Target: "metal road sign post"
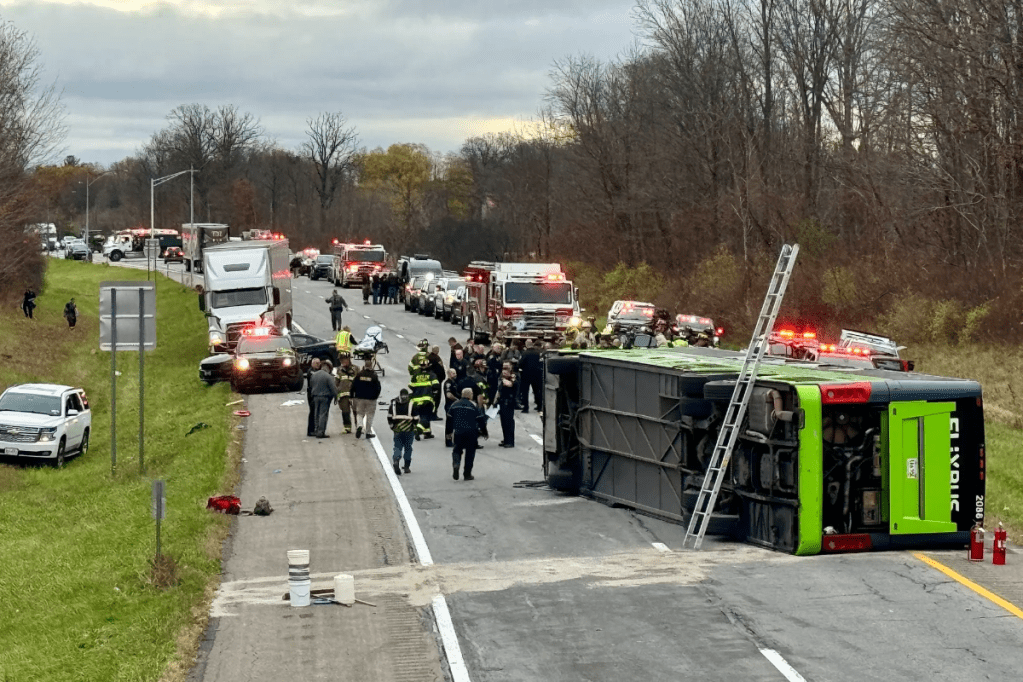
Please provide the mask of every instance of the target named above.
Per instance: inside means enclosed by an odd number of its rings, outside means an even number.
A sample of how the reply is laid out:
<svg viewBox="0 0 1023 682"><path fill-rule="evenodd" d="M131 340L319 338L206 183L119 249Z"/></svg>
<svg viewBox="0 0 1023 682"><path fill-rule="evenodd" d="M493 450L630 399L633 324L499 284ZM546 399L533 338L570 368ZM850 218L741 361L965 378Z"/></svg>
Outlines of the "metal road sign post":
<svg viewBox="0 0 1023 682"><path fill-rule="evenodd" d="M154 480L152 488L152 515L156 522L156 555L158 559L161 554L161 538L160 534L161 526L161 522L165 517L166 500L165 497L165 481L161 480Z"/></svg>
<svg viewBox="0 0 1023 682"><path fill-rule="evenodd" d="M129 281L125 282L100 282L100 350L111 351L111 473L116 475L116 352L121 351L139 351L139 457L140 471L145 473L144 454L144 351L156 349L156 322L155 283L151 281Z"/></svg>

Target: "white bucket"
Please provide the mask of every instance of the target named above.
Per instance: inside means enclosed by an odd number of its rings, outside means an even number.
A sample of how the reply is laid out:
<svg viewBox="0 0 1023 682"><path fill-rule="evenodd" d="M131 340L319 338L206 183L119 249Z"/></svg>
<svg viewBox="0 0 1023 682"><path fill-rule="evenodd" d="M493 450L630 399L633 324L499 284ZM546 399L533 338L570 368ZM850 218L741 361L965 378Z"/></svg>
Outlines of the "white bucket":
<svg viewBox="0 0 1023 682"><path fill-rule="evenodd" d="M354 576L347 574L340 574L335 576L334 581L334 599L342 604L351 605L355 604L355 595Z"/></svg>
<svg viewBox="0 0 1023 682"><path fill-rule="evenodd" d="M289 595L291 607L304 607L310 605L310 587L311 583L309 571L309 550L289 550L287 554L289 563Z"/></svg>

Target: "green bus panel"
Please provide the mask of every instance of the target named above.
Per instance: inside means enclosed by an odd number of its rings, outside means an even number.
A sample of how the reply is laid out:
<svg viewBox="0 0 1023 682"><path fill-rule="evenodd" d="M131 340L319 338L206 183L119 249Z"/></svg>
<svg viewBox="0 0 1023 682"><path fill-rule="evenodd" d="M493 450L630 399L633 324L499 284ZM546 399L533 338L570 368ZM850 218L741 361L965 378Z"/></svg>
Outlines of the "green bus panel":
<svg viewBox="0 0 1023 682"><path fill-rule="evenodd" d="M804 411L804 425L800 433L798 456L798 485L800 502L797 515L798 533L798 542L795 555L811 555L820 553L822 544L823 526L823 450L821 393L817 385L795 385L799 400L799 407Z"/></svg>
<svg viewBox="0 0 1023 682"><path fill-rule="evenodd" d="M956 403L914 401L910 402L894 402L889 405L883 430L884 438L888 445L888 480L884 486L889 492L889 528L893 535L954 532L957 528L951 517L951 415Z"/></svg>

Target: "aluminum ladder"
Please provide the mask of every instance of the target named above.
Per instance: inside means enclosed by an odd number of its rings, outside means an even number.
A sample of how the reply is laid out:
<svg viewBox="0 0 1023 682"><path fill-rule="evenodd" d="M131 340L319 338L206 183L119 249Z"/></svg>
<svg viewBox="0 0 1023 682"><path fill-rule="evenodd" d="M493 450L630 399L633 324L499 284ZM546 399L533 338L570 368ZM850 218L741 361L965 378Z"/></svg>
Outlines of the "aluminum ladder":
<svg viewBox="0 0 1023 682"><path fill-rule="evenodd" d="M692 549L698 550L708 529L713 510L748 407L760 363L768 345L768 337L775 323L799 249L798 244L785 244L782 249L749 346L725 414L724 420L683 542L683 549L692 541Z"/></svg>

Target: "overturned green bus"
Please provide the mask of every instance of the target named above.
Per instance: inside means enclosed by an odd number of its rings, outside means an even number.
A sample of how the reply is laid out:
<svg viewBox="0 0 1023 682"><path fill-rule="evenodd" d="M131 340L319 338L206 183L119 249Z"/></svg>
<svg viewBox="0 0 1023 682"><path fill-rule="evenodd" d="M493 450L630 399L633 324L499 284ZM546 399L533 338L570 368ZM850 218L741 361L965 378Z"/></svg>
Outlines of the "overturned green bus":
<svg viewBox="0 0 1023 682"><path fill-rule="evenodd" d="M708 532L731 535L747 542L799 555L892 548L959 546L967 544L970 528L984 517L985 474L982 393L978 382L872 369L846 370L802 362L763 360ZM548 354L544 402L544 473L549 485L682 523L689 521L743 358L737 353L707 348L614 349Z"/></svg>

